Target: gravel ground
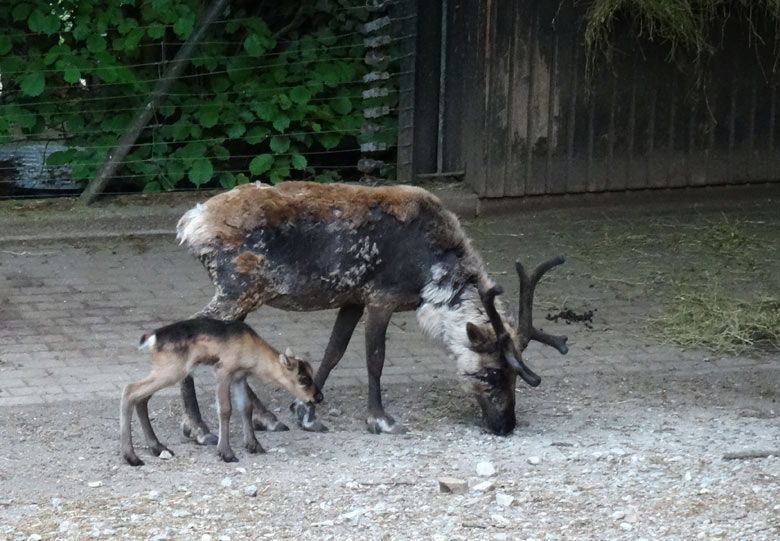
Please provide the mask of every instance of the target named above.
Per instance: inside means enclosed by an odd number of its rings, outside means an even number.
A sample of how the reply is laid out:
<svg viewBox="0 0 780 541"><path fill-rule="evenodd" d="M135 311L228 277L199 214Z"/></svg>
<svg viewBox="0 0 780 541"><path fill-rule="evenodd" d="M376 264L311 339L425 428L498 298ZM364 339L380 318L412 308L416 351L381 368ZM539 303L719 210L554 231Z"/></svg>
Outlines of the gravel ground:
<svg viewBox="0 0 780 541"><path fill-rule="evenodd" d="M520 426L511 437L494 437L478 429L478 408L453 381L442 380L419 387L389 386L386 407L412 430L404 436L372 436L363 429L364 390L346 387L326 400L320 412L332 431L324 434L305 433L296 427L285 433L258 434L266 455L248 455L240 445L239 423L233 422L233 443L240 461L229 465L218 461L214 449L185 442L178 429L179 401L174 395L154 398L149 406L158 434L177 454L167 461L153 457L140 444L137 451L147 465L135 469L120 462L117 437L117 401L103 400L18 409L0 419L3 452L0 458L0 539L148 538L153 539L617 539L663 538L777 539L780 535L780 457L725 460L727 453L780 449L780 380L776 363L704 374L669 373L639 374L594 373L574 378L547 378L539 389L519 389ZM468 483L465 494L441 493L438 480L445 475ZM282 418L293 425L284 393L265 389ZM214 426L214 408L205 411ZM136 443L143 440L136 426Z"/></svg>

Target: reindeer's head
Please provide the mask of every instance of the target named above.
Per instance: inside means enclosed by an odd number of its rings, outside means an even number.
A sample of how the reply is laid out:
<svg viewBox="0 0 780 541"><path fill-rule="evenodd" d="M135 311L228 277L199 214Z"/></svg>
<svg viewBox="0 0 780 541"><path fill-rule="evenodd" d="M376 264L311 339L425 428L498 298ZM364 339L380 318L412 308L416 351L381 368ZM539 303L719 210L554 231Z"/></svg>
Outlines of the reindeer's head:
<svg viewBox="0 0 780 541"><path fill-rule="evenodd" d="M488 430L497 434L509 434L516 426L515 407L515 384L517 374L527 383L534 387L540 384L541 378L525 365L521 355L530 340L536 340L555 348L563 354L567 353L566 337L547 335L532 326L532 307L534 290L541 276L552 268L563 263L563 258L557 257L539 266L529 278L520 262L515 263L520 281L520 298L517 330L513 332L507 329L495 306L495 297L504 291L500 286L494 286L487 290L479 290L481 299L491 323L491 328L467 323L467 332L471 350L480 355L479 371L473 374L476 395L483 412L483 420Z"/></svg>
<svg viewBox="0 0 780 541"><path fill-rule="evenodd" d="M296 357L290 348L287 348L285 353L279 353L279 360L284 370L284 374L281 382L290 393L297 398L305 402L321 402L323 398L322 394L315 384L314 381L312 368L306 360Z"/></svg>

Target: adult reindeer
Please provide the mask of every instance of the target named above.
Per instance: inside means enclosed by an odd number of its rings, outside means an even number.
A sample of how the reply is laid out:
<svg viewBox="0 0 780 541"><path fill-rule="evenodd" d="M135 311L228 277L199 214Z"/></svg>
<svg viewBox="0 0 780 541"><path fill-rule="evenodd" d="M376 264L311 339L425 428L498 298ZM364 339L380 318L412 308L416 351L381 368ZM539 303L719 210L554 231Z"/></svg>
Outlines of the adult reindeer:
<svg viewBox="0 0 780 541"><path fill-rule="evenodd" d="M360 317L366 312L366 357L368 373L368 429L373 432L399 433L405 429L383 410L380 379L385 358L385 333L393 312L415 309L421 328L428 335L440 341L457 363L458 371L479 402L487 429L498 434L507 434L515 428L515 376L536 387L541 379L525 365L520 354L533 339L567 353L566 338L545 334L532 327L533 291L542 274L564 261L559 257L542 265L528 277L518 263L521 288L518 330L509 327L495 298L502 290L491 283L481 258L471 246L455 215L445 209L436 197L421 188L405 186L371 188L350 185L285 182L273 187L250 183L218 195L188 211L177 224L178 237L203 262L216 288L215 296L198 315L238 321L263 304L287 310L304 311L340 308L333 331L314 381L321 390L329 374L342 357ZM214 441L200 415L191 376L181 383L185 408L184 431L204 444ZM246 389L260 414L258 428L287 429ZM314 406L294 408L305 429L325 430L314 418Z"/></svg>

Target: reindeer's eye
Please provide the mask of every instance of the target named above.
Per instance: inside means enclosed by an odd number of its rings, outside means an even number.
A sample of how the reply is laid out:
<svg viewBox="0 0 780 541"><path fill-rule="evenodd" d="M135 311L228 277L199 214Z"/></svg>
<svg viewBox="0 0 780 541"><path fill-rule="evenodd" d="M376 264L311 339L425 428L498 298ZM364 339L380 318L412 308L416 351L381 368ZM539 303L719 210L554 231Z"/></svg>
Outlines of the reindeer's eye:
<svg viewBox="0 0 780 541"><path fill-rule="evenodd" d="M314 384L311 378L307 376L302 376L300 377L299 378L299 384L303 387L307 388Z"/></svg>
<svg viewBox="0 0 780 541"><path fill-rule="evenodd" d="M492 368L486 368L476 374L475 377L491 386L495 386L499 384L503 378L503 374L501 370Z"/></svg>

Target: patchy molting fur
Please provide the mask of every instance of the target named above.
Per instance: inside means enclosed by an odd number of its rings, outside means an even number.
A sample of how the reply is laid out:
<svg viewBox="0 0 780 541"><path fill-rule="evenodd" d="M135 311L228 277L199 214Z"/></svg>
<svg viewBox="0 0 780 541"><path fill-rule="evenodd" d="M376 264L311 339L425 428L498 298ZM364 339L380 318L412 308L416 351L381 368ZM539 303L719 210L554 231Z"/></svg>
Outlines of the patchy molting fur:
<svg viewBox="0 0 780 541"><path fill-rule="evenodd" d="M473 350L467 334L467 324L471 323L478 326L490 328L490 321L484 309L477 287L474 283L457 284L452 281L447 269L440 265L436 265L431 270L431 280L424 288L422 294L423 302L417 310L416 315L420 326L424 333L441 344L457 362L458 374L462 376L473 375L485 367L481 366L482 356ZM500 314L504 311L497 298L496 307ZM511 327L505 323L507 330L511 333ZM487 283L483 287L489 288L491 284Z"/></svg>

